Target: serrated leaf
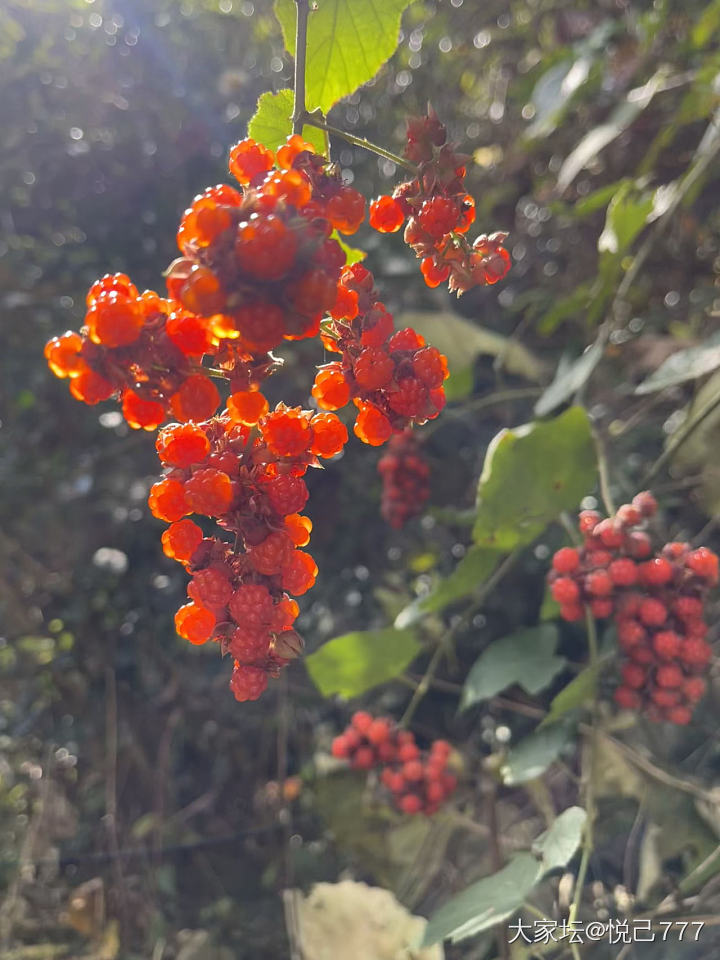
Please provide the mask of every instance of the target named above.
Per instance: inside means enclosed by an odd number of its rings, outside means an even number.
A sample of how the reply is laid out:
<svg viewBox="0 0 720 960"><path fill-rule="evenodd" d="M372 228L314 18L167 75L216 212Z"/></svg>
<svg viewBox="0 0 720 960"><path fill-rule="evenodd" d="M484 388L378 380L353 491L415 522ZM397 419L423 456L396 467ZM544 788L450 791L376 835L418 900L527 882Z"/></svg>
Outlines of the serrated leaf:
<svg viewBox="0 0 720 960"><path fill-rule="evenodd" d="M668 357L659 368L636 388L636 394L647 394L697 378L713 372L720 366L720 332L716 332L700 345L680 350Z"/></svg>
<svg viewBox="0 0 720 960"><path fill-rule="evenodd" d="M572 710L584 707L590 704L594 696L598 678L602 663L598 663L587 667L582 671L553 698L548 714L543 720L541 726L552 724Z"/></svg>
<svg viewBox="0 0 720 960"><path fill-rule="evenodd" d="M474 540L479 545L508 552L533 540L564 510L573 510L594 486L596 474L596 460L590 425L586 412L578 406L570 408L554 419L527 424L514 429L502 431L490 442L478 488L477 514L473 534Z"/></svg>
<svg viewBox="0 0 720 960"><path fill-rule="evenodd" d="M305 661L309 674L322 694L326 696L337 693L349 698L355 697L374 687L397 677L419 653L420 645L413 630L386 629L353 632L334 638L306 657Z"/></svg>
<svg viewBox="0 0 720 960"><path fill-rule="evenodd" d="M286 141L287 137L292 133L293 90L283 89L276 93L268 92L262 94L258 101L255 113L248 123L248 136L270 149L275 150ZM303 138L314 146L317 152L323 155L327 154L326 136L324 131L306 125L302 132Z"/></svg>
<svg viewBox="0 0 720 960"><path fill-rule="evenodd" d="M554 380L543 393L537 402L534 411L537 416L545 416L572 397L587 381L602 358L603 354L603 347L597 343L593 343L582 355L572 362L567 362L563 357L558 366Z"/></svg>
<svg viewBox="0 0 720 960"><path fill-rule="evenodd" d="M505 784L511 786L527 782L541 776L558 757L572 736L572 727L567 724L557 724L552 726L539 728L521 741L509 751L500 772Z"/></svg>
<svg viewBox="0 0 720 960"><path fill-rule="evenodd" d="M503 869L474 883L444 905L431 916L425 931L422 946L428 946L448 938L453 942L457 942L499 924L513 915L520 907L543 873L541 863L531 853L519 853Z"/></svg>
<svg viewBox="0 0 720 960"><path fill-rule="evenodd" d="M467 676L460 699L460 709L464 710L481 701L489 699L513 684L518 684L531 694L536 694L548 685L566 663L565 658L554 655L558 640L558 630L556 624L546 623L538 626L522 630L493 642L478 658Z"/></svg>
<svg viewBox="0 0 720 960"><path fill-rule="evenodd" d="M339 100L351 94L360 86L373 78L383 64L391 57L398 45L401 15L412 0L321 0L308 18L306 65L306 105L309 110L320 108L325 114ZM275 13L281 25L286 49L295 56L296 5L294 0L276 0Z"/></svg>
<svg viewBox="0 0 720 960"><path fill-rule="evenodd" d="M583 833L587 819L586 811L582 807L574 806L562 812L555 820L549 830L540 836L532 845L532 852L541 858L543 873L548 873L553 870L565 867L576 853L582 840Z"/></svg>

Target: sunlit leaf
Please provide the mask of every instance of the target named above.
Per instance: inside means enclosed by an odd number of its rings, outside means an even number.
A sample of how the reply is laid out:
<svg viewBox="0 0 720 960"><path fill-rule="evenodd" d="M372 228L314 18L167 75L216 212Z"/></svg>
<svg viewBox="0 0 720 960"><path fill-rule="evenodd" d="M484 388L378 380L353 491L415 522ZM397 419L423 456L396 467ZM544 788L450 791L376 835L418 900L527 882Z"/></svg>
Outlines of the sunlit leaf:
<svg viewBox="0 0 720 960"><path fill-rule="evenodd" d="M397 677L419 653L420 646L413 630L382 629L382 630L358 631L336 637L305 658L306 665L312 679L322 694L326 696L337 693L349 698L358 696L371 688Z"/></svg>
<svg viewBox="0 0 720 960"><path fill-rule="evenodd" d="M286 141L287 137L292 133L293 94L291 90L285 89L276 93L266 92L260 96L255 113L248 123L248 136L270 149L275 150ZM313 145L319 154L327 154L325 132L310 126L304 126L302 134L303 138Z"/></svg>

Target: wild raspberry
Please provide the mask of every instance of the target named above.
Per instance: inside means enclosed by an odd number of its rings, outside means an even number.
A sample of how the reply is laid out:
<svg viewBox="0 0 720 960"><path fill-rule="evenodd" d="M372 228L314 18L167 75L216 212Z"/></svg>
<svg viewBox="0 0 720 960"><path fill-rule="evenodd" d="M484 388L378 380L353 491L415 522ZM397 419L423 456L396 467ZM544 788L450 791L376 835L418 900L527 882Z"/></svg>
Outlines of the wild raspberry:
<svg viewBox="0 0 720 960"><path fill-rule="evenodd" d="M624 539L624 534L621 528L611 519L606 519L599 522L593 529L593 536L599 538L604 546L610 548L616 548L622 546Z"/></svg>
<svg viewBox="0 0 720 960"><path fill-rule="evenodd" d="M682 620L689 620L701 618L703 614L704 607L703 602L699 598L687 596L681 596L674 601L671 608L673 613Z"/></svg>
<svg viewBox="0 0 720 960"><path fill-rule="evenodd" d="M309 180L301 171L295 169L284 172L279 172L264 181L262 189L264 197L274 197L280 199L298 208L303 208L310 202L312 195L312 187Z"/></svg>
<svg viewBox="0 0 720 960"><path fill-rule="evenodd" d="M434 288L445 282L448 278L450 274L450 266L446 264L436 264L432 257L427 257L421 260L421 272L425 281L427 286Z"/></svg>
<svg viewBox="0 0 720 960"><path fill-rule="evenodd" d="M68 331L61 336L52 338L46 345L44 349L44 355L52 372L58 377L62 378L75 376L83 370L83 363L80 353L83 341L80 335L72 331Z"/></svg>
<svg viewBox="0 0 720 960"><path fill-rule="evenodd" d="M337 194L330 199L327 205L327 216L334 227L341 233L348 235L354 234L364 220L365 214L365 199L358 191L350 187L341 187Z"/></svg>
<svg viewBox="0 0 720 960"><path fill-rule="evenodd" d="M652 546L650 538L646 533L639 531L634 531L626 536L625 546L627 551L633 559L641 560L649 557L652 552Z"/></svg>
<svg viewBox="0 0 720 960"><path fill-rule="evenodd" d="M273 510L280 516L298 513L304 508L309 496L307 486L302 478L289 475L280 475L269 480L262 486Z"/></svg>
<svg viewBox="0 0 720 960"><path fill-rule="evenodd" d="M444 355L435 347L425 347L418 351L412 359L413 374L429 389L441 387L444 381L449 376L447 361Z"/></svg>
<svg viewBox="0 0 720 960"><path fill-rule="evenodd" d="M682 689L682 693L689 702L693 704L698 702L704 695L706 691L707 685L705 680L697 675L686 679L683 684Z"/></svg>
<svg viewBox="0 0 720 960"><path fill-rule="evenodd" d="M666 584L672 579L673 573L673 567L667 559L661 557L657 557L642 564L639 569L640 578L643 583L649 586L660 586Z"/></svg>
<svg viewBox="0 0 720 960"><path fill-rule="evenodd" d="M565 605L572 604L578 600L580 596L580 591L576 582L572 579L568 577L561 577L554 581L551 586L551 593L556 602Z"/></svg>
<svg viewBox="0 0 720 960"><path fill-rule="evenodd" d="M242 665L235 661L230 683L230 688L237 701L241 702L257 700L268 686L268 674L263 668Z"/></svg>
<svg viewBox="0 0 720 960"><path fill-rule="evenodd" d="M584 616L584 609L582 605L578 603L573 603L571 604L562 604L559 611L561 618L569 622L576 622L582 620Z"/></svg>
<svg viewBox="0 0 720 960"><path fill-rule="evenodd" d="M232 502L234 495L232 483L229 476L223 471L211 468L205 468L196 472L186 481L184 490L187 503L193 512L212 517L219 517L227 512Z"/></svg>
<svg viewBox="0 0 720 960"><path fill-rule="evenodd" d="M637 525L642 520L642 514L638 508L629 504L624 504L618 508L615 518L617 522L626 527L631 527Z"/></svg>
<svg viewBox="0 0 720 960"><path fill-rule="evenodd" d="M241 624L231 633L226 648L236 661L245 665L263 662L269 655L271 637L267 630L259 630L248 624Z"/></svg>
<svg viewBox="0 0 720 960"><path fill-rule="evenodd" d="M284 571L295 551L292 541L286 533L279 531L272 533L258 545L253 546L249 553L250 564L258 573L273 575Z"/></svg>
<svg viewBox="0 0 720 960"><path fill-rule="evenodd" d="M179 608L175 616L175 624L177 632L180 636L192 643L198 645L205 643L211 636L215 626L215 617L211 612L193 601Z"/></svg>
<svg viewBox="0 0 720 960"><path fill-rule="evenodd" d="M580 557L577 549L569 547L565 547L555 552L552 561L552 566L555 571L561 574L568 574L572 573L580 567Z"/></svg>
<svg viewBox="0 0 720 960"><path fill-rule="evenodd" d="M388 342L388 348L391 352L400 351L415 351L427 346L424 338L413 329L409 327L398 331L391 336Z"/></svg>
<svg viewBox="0 0 720 960"><path fill-rule="evenodd" d="M717 555L706 547L701 547L688 554L685 560L685 565L698 576L712 585L718 584L719 567L719 563Z"/></svg>
<svg viewBox="0 0 720 960"><path fill-rule="evenodd" d="M232 394L227 401L227 410L232 420L247 426L254 426L268 411L268 402L262 393L258 391L240 391Z"/></svg>
<svg viewBox="0 0 720 960"><path fill-rule="evenodd" d="M653 648L657 656L662 660L672 660L676 659L681 649L682 639L678 634L673 631L665 630L656 633L653 638Z"/></svg>
<svg viewBox="0 0 720 960"><path fill-rule="evenodd" d="M651 648L646 644L639 644L632 647L628 652L630 658L635 662L644 665L649 665L655 662L655 656Z"/></svg>
<svg viewBox="0 0 720 960"><path fill-rule="evenodd" d="M637 692L626 686L622 686L617 688L614 694L614 698L619 707L623 709L635 710L639 708L641 704L641 699Z"/></svg>
<svg viewBox="0 0 720 960"><path fill-rule="evenodd" d="M164 479L155 483L151 488L148 501L151 512L157 518L167 522L179 521L192 509L186 499L184 487L179 481L168 478Z"/></svg>
<svg viewBox="0 0 720 960"><path fill-rule="evenodd" d="M301 313L311 317L321 314L331 308L335 302L337 294L335 278L320 268L311 270L304 274L287 289L287 296L294 308Z"/></svg>
<svg viewBox="0 0 720 960"><path fill-rule="evenodd" d="M710 661L712 657L712 650L708 643L701 639L689 638L683 641L679 657L682 663L691 668L698 669L705 667Z"/></svg>
<svg viewBox="0 0 720 960"><path fill-rule="evenodd" d="M681 706L677 706L668 711L667 718L668 722L683 726L689 724L692 718L691 712L688 708Z"/></svg>
<svg viewBox="0 0 720 960"><path fill-rule="evenodd" d="M637 566L631 559L625 558L621 558L610 563L608 567L608 573L613 583L617 586L630 586L637 582L638 576Z"/></svg>
<svg viewBox="0 0 720 960"><path fill-rule="evenodd" d="M211 380L203 374L196 374L185 379L178 390L170 398L170 408L174 416L181 422L207 420L215 413L220 401L219 392Z"/></svg>
<svg viewBox="0 0 720 960"><path fill-rule="evenodd" d="M401 204L395 199L384 194L371 202L369 210L369 223L372 228L382 233L393 233L398 231L402 226L405 220L405 216Z"/></svg>
<svg viewBox="0 0 720 960"><path fill-rule="evenodd" d="M351 765L354 769L365 770L371 770L375 765L375 754L372 748L363 746L357 749L351 759Z"/></svg>
<svg viewBox="0 0 720 960"><path fill-rule="evenodd" d="M649 626L661 626L666 622L668 614L667 607L660 601L654 598L648 598L642 601L639 610L639 619L645 624Z"/></svg>
<svg viewBox="0 0 720 960"><path fill-rule="evenodd" d="M579 529L581 534L592 534L595 528L602 518L597 511L591 510L584 510L579 515Z"/></svg>
<svg viewBox="0 0 720 960"><path fill-rule="evenodd" d="M296 596L302 595L314 585L318 571L317 565L311 555L301 550L295 550L290 558L285 564L282 570L282 577L281 581L283 589Z"/></svg>
<svg viewBox="0 0 720 960"><path fill-rule="evenodd" d="M405 377L398 380L394 388L388 392L388 402L391 409L396 413L409 419L420 417L425 409L428 399L427 389L421 381L414 377Z"/></svg>
<svg viewBox="0 0 720 960"><path fill-rule="evenodd" d="M610 599L592 599L589 605L591 613L595 619L603 619L612 615L614 608L614 602Z"/></svg>
<svg viewBox="0 0 720 960"><path fill-rule="evenodd" d="M203 605L210 607L224 607L232 595L232 586L227 576L223 571L210 567L196 572L188 588L189 595Z"/></svg>
<svg viewBox="0 0 720 960"><path fill-rule="evenodd" d="M231 615L236 623L252 627L257 630L270 624L274 614L274 604L272 596L267 587L261 584L248 584L239 585L229 600L228 607Z"/></svg>
<svg viewBox="0 0 720 960"><path fill-rule="evenodd" d="M362 402L358 404L359 410L354 426L354 431L360 440L373 446L378 446L386 442L392 434L392 426L389 420L378 408L371 404Z"/></svg>
<svg viewBox="0 0 720 960"><path fill-rule="evenodd" d="M366 732L367 739L375 745L379 745L388 741L391 734L391 726L388 720L381 718L377 718L371 723Z"/></svg>
<svg viewBox="0 0 720 960"><path fill-rule="evenodd" d="M647 636L646 632L642 625L636 620L630 619L624 619L618 622L617 627L618 640L622 648L627 650L634 646L642 643L646 640Z"/></svg>
<svg viewBox="0 0 720 960"><path fill-rule="evenodd" d="M597 597L606 597L613 592L613 582L607 572L603 571L598 571L588 575L585 579L585 587L588 593Z"/></svg>
<svg viewBox="0 0 720 960"><path fill-rule="evenodd" d="M644 491L637 494L632 501L632 506L636 508L644 517L651 517L656 514L658 507L657 501L653 495L648 491Z"/></svg>
<svg viewBox="0 0 720 960"><path fill-rule="evenodd" d="M312 395L316 400L320 408L332 411L340 409L350 401L350 388L339 363L333 363L319 369L312 391Z"/></svg>
<svg viewBox="0 0 720 960"><path fill-rule="evenodd" d="M183 563L188 563L203 539L203 533L200 527L189 519L182 519L171 524L162 535L163 552L169 557Z"/></svg>
<svg viewBox="0 0 720 960"><path fill-rule="evenodd" d="M708 632L708 626L702 619L694 619L685 621L684 626L687 637L697 639L704 639Z"/></svg>
<svg viewBox="0 0 720 960"><path fill-rule="evenodd" d="M124 347L134 342L139 336L143 326L143 314L136 300L113 292L100 295L93 303L86 316L86 323L90 337L95 343L111 348Z"/></svg>
<svg viewBox="0 0 720 960"><path fill-rule="evenodd" d="M282 408L281 404L279 409L270 413L262 420L261 425L263 437L269 449L278 456L286 456L290 457L299 456L307 450L312 441L312 432L309 415L298 409Z"/></svg>
<svg viewBox="0 0 720 960"><path fill-rule="evenodd" d="M392 793L397 794L403 793L406 787L406 784L402 773L387 767L382 772L381 781Z"/></svg>
<svg viewBox="0 0 720 960"><path fill-rule="evenodd" d="M77 399L90 405L94 405L110 398L115 391L114 385L91 369L85 368L71 379L69 385L70 393Z"/></svg>
<svg viewBox="0 0 720 960"><path fill-rule="evenodd" d="M273 167L275 158L272 152L249 138L238 143L231 149L229 157L229 171L242 185L248 185Z"/></svg>
<svg viewBox="0 0 720 960"><path fill-rule="evenodd" d="M285 527L295 546L300 547L307 545L310 539L310 535L312 528L312 521L307 517L296 514L291 514L285 517Z"/></svg>
<svg viewBox="0 0 720 960"><path fill-rule="evenodd" d="M95 281L90 288L86 296L86 306L91 307L96 300L103 294L115 293L128 298L137 298L139 291L127 275L121 273L117 273L113 275L107 274Z"/></svg>
<svg viewBox="0 0 720 960"><path fill-rule="evenodd" d="M337 759L348 759L351 752L351 745L347 737L343 734L333 739L331 747L331 755Z"/></svg>
<svg viewBox="0 0 720 960"><path fill-rule="evenodd" d="M658 686L666 688L677 688L681 686L683 682L683 674L680 668L674 665L665 665L657 669L655 678Z"/></svg>
<svg viewBox="0 0 720 960"><path fill-rule="evenodd" d="M629 663L624 665L621 671L622 679L624 684L632 689L639 689L644 686L646 677L646 672L639 664Z"/></svg>
<svg viewBox="0 0 720 960"><path fill-rule="evenodd" d="M422 229L434 239L438 240L453 230L458 221L459 213L457 204L449 198L441 196L437 196L424 202L417 218Z"/></svg>
<svg viewBox="0 0 720 960"><path fill-rule="evenodd" d="M362 735L366 735L373 722L373 717L368 711L356 711L351 718L351 726Z"/></svg>
<svg viewBox="0 0 720 960"><path fill-rule="evenodd" d="M609 551L601 549L595 550L588 549L585 558L585 566L591 569L606 568L612 563L613 554Z"/></svg>
<svg viewBox="0 0 720 960"><path fill-rule="evenodd" d="M156 448L160 459L163 464L184 469L205 459L210 450L210 443L204 431L198 426L192 423L184 424L171 424L159 433L156 442Z"/></svg>
<svg viewBox="0 0 720 960"><path fill-rule="evenodd" d="M387 353L380 348L366 348L361 351L352 368L355 378L360 385L367 390L373 391L386 386L392 379L395 369L395 363Z"/></svg>
<svg viewBox="0 0 720 960"><path fill-rule="evenodd" d="M170 316L165 325L165 332L174 345L185 355L191 357L200 357L211 350L212 344L212 336L210 332L208 322L205 318L186 313L182 311L178 311Z"/></svg>
<svg viewBox="0 0 720 960"><path fill-rule="evenodd" d="M422 803L421 798L414 794L407 794L398 800L398 806L402 812L411 815L421 812L423 804Z"/></svg>
<svg viewBox="0 0 720 960"><path fill-rule="evenodd" d="M239 267L250 276L266 281L277 280L284 276L293 265L298 249L298 241L296 236L278 216L270 215L262 217L254 217L239 225L235 245L235 251Z"/></svg>
<svg viewBox="0 0 720 960"><path fill-rule="evenodd" d="M650 694L650 698L655 705L662 708L670 708L676 706L679 702L680 698L680 694L676 689L664 688L660 687L652 690Z"/></svg>
<svg viewBox="0 0 720 960"><path fill-rule="evenodd" d="M131 390L125 390L122 395L122 413L127 423L134 429L155 430L166 418L164 405L155 401L144 399Z"/></svg>
<svg viewBox="0 0 720 960"><path fill-rule="evenodd" d="M392 315L387 311L382 303L377 302L363 320L363 329L361 335L361 342L363 346L378 347L386 343L391 336L394 328Z"/></svg>
<svg viewBox="0 0 720 960"><path fill-rule="evenodd" d="M326 413L314 416L311 422L313 437L309 452L314 455L326 459L334 457L341 452L348 439L347 427L333 414Z"/></svg>
<svg viewBox="0 0 720 960"><path fill-rule="evenodd" d="M329 312L332 319L337 320L351 320L357 317L359 311L358 304L358 295L356 291L352 291L347 289L340 284L337 289L337 294L335 302Z"/></svg>
<svg viewBox="0 0 720 960"><path fill-rule="evenodd" d="M183 307L192 313L207 317L224 312L226 305L226 295L217 276L209 268L196 264L192 265L188 270L181 261L176 267L172 268L166 276L166 283L170 297L179 300Z"/></svg>

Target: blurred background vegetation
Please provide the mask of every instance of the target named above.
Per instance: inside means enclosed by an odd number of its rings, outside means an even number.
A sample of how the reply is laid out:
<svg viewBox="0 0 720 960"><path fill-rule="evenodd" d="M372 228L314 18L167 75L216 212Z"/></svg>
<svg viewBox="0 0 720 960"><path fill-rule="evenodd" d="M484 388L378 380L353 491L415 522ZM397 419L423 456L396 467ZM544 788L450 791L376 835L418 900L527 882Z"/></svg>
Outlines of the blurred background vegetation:
<svg viewBox="0 0 720 960"><path fill-rule="evenodd" d="M268 0L7 0L0 11L0 305L2 313L0 464L0 829L1 949L6 957L248 958L289 956L279 890L352 875L391 888L413 911L424 913L481 870L488 840L470 825L486 821L482 760L530 723L494 703L457 719L455 686L486 643L538 618L548 554L563 538L557 529L531 550L462 637L445 685L425 700L414 724L420 736L444 735L463 748L468 779L458 813L431 826L403 823L383 809L362 810L360 780L319 776L330 735L347 719L347 707L320 699L300 663L258 703L238 706L226 690L229 672L211 650L191 648L173 634L172 615L184 594L184 575L159 550L160 526L144 503L157 468L152 437L131 432L110 408L81 408L48 372L41 351L48 337L82 323L85 290L103 272L126 271L140 287L159 287L183 208L204 186L225 180L227 147L241 137L262 91L290 86L293 70ZM578 377L587 407L608 440L614 484L630 494L692 405L720 393L717 376L704 379L698 402L693 381L637 398L632 389L678 347L703 343L717 324L720 213L717 153L720 62L719 0L513 0L418 0L405 12L400 47L375 80L332 110L332 123L400 151L406 115L423 112L429 99L465 153L481 231L508 230L514 266L505 283L455 299L425 287L401 239L361 231L353 241L366 251L391 310L411 314L449 354L454 373L452 404L426 437L433 474L432 510L401 533L391 533L379 517L378 453L351 442L344 458L312 477L313 552L322 572L299 621L310 650L344 630L382 626L461 558L470 535L464 522L488 441L500 427L530 420L535 397L597 336L602 375ZM656 484L673 537L706 529L704 541L717 549L718 421L710 416L670 475L661 472ZM718 843L718 812L699 809L691 790L666 796L649 819L657 830L681 815L688 831L642 847L657 867L645 884L663 891ZM655 752L680 780L713 782L720 768L716 714L711 695L692 728L669 737L645 730ZM638 879L622 858L648 783L631 788L621 770L594 875L600 894ZM518 843L536 834L554 793L570 790L564 773L538 793L511 789L502 794L501 827ZM338 141L331 147L346 176L369 197L389 190L399 177L392 164ZM305 343L291 352L269 395L306 404L317 345ZM369 697L370 706L399 715L411 690L399 684ZM582 659L582 642L570 631L564 641L568 656ZM480 959L486 946L473 944L448 955ZM283 793L277 781L287 773L302 778Z"/></svg>

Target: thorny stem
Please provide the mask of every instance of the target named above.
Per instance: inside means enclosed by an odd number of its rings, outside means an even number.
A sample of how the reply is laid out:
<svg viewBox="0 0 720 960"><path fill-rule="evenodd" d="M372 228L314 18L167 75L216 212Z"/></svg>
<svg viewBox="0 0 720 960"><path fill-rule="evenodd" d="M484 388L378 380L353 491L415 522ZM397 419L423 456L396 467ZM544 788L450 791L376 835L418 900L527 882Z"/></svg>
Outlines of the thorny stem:
<svg viewBox="0 0 720 960"><path fill-rule="evenodd" d="M481 587L464 612L448 630L438 643L423 676L419 682L407 707L400 721L400 726L405 727L409 725L418 706L432 685L434 677L443 655L459 631L469 623L474 615L484 604L487 598L515 563L519 555L519 551L514 551L505 558L495 571Z"/></svg>
<svg viewBox="0 0 720 960"><path fill-rule="evenodd" d="M587 817L584 831L581 860L576 880L574 894L568 915L568 923L571 927L577 919L590 860L594 845L595 798L595 779L598 735L597 724L597 712L598 700L596 687L591 708L591 728L589 732L589 743L584 754L584 769L585 795L584 801ZM586 605L585 612L589 652L589 665L591 669L596 668L599 662L596 623L589 609ZM570 943L574 960L581 960L577 945Z"/></svg>
<svg viewBox="0 0 720 960"><path fill-rule="evenodd" d="M376 144L364 138L357 137L318 118L313 114L307 112L300 118L301 124L312 126L345 140L349 143L367 150L390 161L396 165L417 175L417 167L407 160Z"/></svg>
<svg viewBox="0 0 720 960"><path fill-rule="evenodd" d="M309 0L295 0L297 11L295 54L293 121L293 133L298 135L302 132L304 116L306 112L305 99L305 80L306 64L307 30L309 10Z"/></svg>

